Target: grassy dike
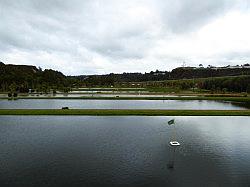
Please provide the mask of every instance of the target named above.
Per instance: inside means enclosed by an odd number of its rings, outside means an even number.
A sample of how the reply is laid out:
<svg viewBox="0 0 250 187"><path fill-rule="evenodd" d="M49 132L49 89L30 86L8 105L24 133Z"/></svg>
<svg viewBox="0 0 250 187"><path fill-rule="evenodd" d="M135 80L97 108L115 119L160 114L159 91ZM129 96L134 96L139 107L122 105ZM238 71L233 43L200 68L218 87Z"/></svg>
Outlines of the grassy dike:
<svg viewBox="0 0 250 187"><path fill-rule="evenodd" d="M0 109L0 115L79 115L100 116L250 116L250 110L128 110L118 109L120 110L112 109L71 109L67 110L57 109Z"/></svg>

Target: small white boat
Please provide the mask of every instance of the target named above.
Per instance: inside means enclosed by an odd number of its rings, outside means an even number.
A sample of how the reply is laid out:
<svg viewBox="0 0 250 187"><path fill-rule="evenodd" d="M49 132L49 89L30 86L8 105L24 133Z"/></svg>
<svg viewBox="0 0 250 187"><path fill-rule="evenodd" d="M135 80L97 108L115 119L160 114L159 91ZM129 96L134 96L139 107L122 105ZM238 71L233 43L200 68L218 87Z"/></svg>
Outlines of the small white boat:
<svg viewBox="0 0 250 187"><path fill-rule="evenodd" d="M170 145L173 146L180 146L180 143L176 141L170 141Z"/></svg>

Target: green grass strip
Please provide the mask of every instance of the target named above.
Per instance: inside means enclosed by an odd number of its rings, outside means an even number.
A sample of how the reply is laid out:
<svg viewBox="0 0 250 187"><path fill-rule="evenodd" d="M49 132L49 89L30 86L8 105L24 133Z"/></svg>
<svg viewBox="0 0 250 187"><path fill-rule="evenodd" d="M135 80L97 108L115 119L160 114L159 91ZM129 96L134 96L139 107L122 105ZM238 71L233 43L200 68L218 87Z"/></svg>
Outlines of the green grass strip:
<svg viewBox="0 0 250 187"><path fill-rule="evenodd" d="M0 109L0 115L79 115L100 116L250 116L250 110L136 110L118 109L120 110L114 109L71 109L67 110L57 109Z"/></svg>

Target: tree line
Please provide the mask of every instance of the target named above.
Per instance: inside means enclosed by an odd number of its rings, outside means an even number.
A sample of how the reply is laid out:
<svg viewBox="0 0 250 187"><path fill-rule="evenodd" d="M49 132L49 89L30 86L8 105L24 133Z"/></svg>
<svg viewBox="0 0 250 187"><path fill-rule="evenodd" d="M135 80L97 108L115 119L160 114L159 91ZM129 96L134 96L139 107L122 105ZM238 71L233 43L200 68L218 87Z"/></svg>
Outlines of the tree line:
<svg viewBox="0 0 250 187"><path fill-rule="evenodd" d="M50 91L52 89L66 91L68 90L71 84L71 79L68 78L60 72L49 69L42 70L41 68L36 68L35 66L19 65L5 65L4 63L0 63L0 91L5 92L13 92L11 93L18 92L28 92L30 88L31 89L34 89L38 91L38 92L42 92L46 93Z"/></svg>
<svg viewBox="0 0 250 187"><path fill-rule="evenodd" d="M201 78L218 77L231 76L250 75L250 68L221 69L205 68L197 68L179 67L181 68L176 68L171 71L160 71L156 70L155 72L152 71L148 73L128 73L116 74L112 73L105 75L78 76L74 77L75 78L81 81L83 87L84 86L90 87L93 86L110 86L118 83L134 82L157 81L187 79Z"/></svg>
<svg viewBox="0 0 250 187"><path fill-rule="evenodd" d="M137 82L142 87L168 87L181 89L181 90L198 88L200 89L224 91L245 92L250 90L250 68L237 68L233 69L229 68L222 69L206 68L192 68L184 67L176 68L171 71L160 71L158 70L147 73L128 73L116 74L112 73L105 75L94 75L86 76L88 75L74 76L66 76L61 72L49 69L43 70L34 66L20 65L7 65L1 62L0 63L0 92L28 92L30 88L40 92L46 93L52 90L59 90L67 93L72 87L98 87L117 86L121 87L126 86L130 87L132 82ZM231 77L224 77L229 76Z"/></svg>

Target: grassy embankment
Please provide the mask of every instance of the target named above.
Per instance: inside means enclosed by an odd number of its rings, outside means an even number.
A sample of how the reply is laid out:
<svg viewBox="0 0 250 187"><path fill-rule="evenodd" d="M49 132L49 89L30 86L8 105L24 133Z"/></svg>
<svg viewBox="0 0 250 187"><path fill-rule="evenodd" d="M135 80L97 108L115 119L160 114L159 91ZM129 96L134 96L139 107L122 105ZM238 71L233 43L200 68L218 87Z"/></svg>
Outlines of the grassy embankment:
<svg viewBox="0 0 250 187"><path fill-rule="evenodd" d="M127 110L105 109L71 109L67 110L57 109L0 109L0 115L80 115L101 116L250 116L250 110Z"/></svg>
<svg viewBox="0 0 250 187"><path fill-rule="evenodd" d="M91 88L85 87L87 88L73 88L72 91L143 91L147 89L145 88L128 88L116 87L110 88L112 87L105 87Z"/></svg>

